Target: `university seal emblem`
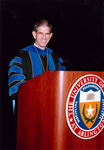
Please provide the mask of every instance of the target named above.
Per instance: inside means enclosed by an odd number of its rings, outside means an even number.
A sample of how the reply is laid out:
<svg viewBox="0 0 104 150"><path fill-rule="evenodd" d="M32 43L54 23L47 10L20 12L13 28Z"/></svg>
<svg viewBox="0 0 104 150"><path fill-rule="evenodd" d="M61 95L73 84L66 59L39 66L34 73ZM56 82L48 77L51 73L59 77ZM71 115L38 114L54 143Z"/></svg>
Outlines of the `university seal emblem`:
<svg viewBox="0 0 104 150"><path fill-rule="evenodd" d="M66 117L68 125L72 132L78 137L82 139L89 139L93 138L99 134L102 130L104 126L104 81L98 76L91 74L83 76L81 78L76 81L69 92L67 100L66 109Z"/></svg>

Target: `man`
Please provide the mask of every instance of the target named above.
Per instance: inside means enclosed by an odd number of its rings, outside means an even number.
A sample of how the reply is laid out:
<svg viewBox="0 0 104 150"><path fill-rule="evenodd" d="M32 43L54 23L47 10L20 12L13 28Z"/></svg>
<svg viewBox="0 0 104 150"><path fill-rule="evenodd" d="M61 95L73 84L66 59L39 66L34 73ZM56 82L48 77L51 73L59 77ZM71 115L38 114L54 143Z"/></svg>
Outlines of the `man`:
<svg viewBox="0 0 104 150"><path fill-rule="evenodd" d="M60 58L49 48L47 46L48 43L52 37L53 33L52 32L52 27L50 23L46 20L41 20L37 22L36 22L34 26L34 30L32 32L33 37L35 41L34 44L31 45L19 51L15 58L11 60L9 67L10 67L8 71L9 81L8 79L9 92L9 96L13 99L17 100L18 98L18 89L20 85L21 84L32 78L33 78L49 70L65 70L65 68L66 67L62 66L63 60Z"/></svg>

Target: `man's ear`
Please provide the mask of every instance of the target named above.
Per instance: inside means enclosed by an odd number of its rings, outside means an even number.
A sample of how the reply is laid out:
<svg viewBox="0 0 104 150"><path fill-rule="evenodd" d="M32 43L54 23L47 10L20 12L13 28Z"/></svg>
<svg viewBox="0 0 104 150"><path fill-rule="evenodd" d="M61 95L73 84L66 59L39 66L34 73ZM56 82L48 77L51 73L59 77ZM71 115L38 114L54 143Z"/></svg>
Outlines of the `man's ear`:
<svg viewBox="0 0 104 150"><path fill-rule="evenodd" d="M36 39L36 32L34 31L32 31L33 38Z"/></svg>
<svg viewBox="0 0 104 150"><path fill-rule="evenodd" d="M50 40L52 38L53 34L54 33L50 33Z"/></svg>

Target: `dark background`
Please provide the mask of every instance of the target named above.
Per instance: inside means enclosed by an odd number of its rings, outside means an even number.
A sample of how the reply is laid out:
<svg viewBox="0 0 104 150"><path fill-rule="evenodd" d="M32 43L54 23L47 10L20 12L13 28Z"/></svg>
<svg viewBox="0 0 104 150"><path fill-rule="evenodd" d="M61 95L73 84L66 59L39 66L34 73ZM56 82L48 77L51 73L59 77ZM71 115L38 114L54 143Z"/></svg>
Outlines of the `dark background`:
<svg viewBox="0 0 104 150"><path fill-rule="evenodd" d="M53 26L53 36L48 46L61 56L66 62L70 63L74 66L74 70L86 71L89 70L104 71L104 49L104 4L103 0L1 0L0 3L0 81L0 86L1 92L0 97L1 105L0 109L1 113L0 124L0 140L1 150L10 150L14 148L13 143L13 120L12 109L10 101L8 97L8 84L7 82L8 78L7 73L8 75L8 66L10 61L17 52L19 50L33 43L34 41L31 33L35 22L40 19L46 19L50 21Z"/></svg>

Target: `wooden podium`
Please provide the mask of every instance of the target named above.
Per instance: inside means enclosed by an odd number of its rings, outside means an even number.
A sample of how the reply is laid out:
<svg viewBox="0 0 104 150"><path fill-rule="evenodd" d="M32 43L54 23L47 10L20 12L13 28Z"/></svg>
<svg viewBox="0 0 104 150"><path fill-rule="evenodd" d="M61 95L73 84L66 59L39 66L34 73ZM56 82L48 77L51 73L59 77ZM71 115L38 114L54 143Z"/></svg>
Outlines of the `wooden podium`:
<svg viewBox="0 0 104 150"><path fill-rule="evenodd" d="M100 77L104 80L104 72L86 71L48 71L22 84L19 89L18 107L17 126L17 144L16 146L17 150L104 150L104 130L103 130L95 137L94 138L85 140L80 138L73 134L69 127L68 126L66 118L66 103L69 91L76 80L82 76L88 74L94 74Z"/></svg>

